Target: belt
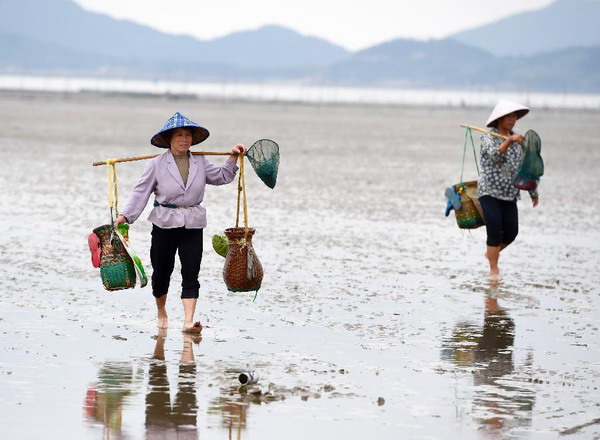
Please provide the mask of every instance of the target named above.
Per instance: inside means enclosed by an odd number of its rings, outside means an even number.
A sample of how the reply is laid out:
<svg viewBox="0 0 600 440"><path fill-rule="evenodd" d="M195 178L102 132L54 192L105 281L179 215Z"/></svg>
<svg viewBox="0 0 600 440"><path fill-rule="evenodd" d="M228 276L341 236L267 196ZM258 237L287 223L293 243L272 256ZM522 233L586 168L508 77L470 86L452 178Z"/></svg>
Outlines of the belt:
<svg viewBox="0 0 600 440"><path fill-rule="evenodd" d="M186 208L190 208L194 207L199 205L187 206L180 206L171 204L161 203L160 203L155 200L154 203L154 207L160 206L165 207L171 209Z"/></svg>

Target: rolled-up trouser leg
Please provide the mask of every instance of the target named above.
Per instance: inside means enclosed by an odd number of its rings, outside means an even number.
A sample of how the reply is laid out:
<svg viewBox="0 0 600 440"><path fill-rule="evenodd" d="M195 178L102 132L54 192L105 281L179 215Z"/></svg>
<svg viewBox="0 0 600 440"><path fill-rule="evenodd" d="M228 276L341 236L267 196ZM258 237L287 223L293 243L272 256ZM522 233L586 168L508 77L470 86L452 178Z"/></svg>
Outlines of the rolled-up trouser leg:
<svg viewBox="0 0 600 440"><path fill-rule="evenodd" d="M181 298L198 298L200 285L198 278L202 259L203 249L203 229L185 229L179 244L178 252L181 264L182 286Z"/></svg>
<svg viewBox="0 0 600 440"><path fill-rule="evenodd" d="M178 243L177 234L177 230L171 229L163 229L153 224L150 256L153 270L152 277L152 293L156 298L168 293L170 278L174 268L175 258Z"/></svg>
<svg viewBox="0 0 600 440"><path fill-rule="evenodd" d="M503 218L502 222L503 228L503 233L502 244L506 245L506 246L513 242L517 236L519 231L518 216L518 209L516 201L503 201L503 207L502 212Z"/></svg>
<svg viewBox="0 0 600 440"><path fill-rule="evenodd" d="M502 244L508 245L515 239L518 233L518 210L516 201L507 201L494 198L486 195L479 198L482 209L484 213L487 235L487 240L486 242L488 246L499 246Z"/></svg>
<svg viewBox="0 0 600 440"><path fill-rule="evenodd" d="M502 215L501 200L486 195L478 198L484 214L487 237L486 244L493 247L500 246L503 237L502 232Z"/></svg>

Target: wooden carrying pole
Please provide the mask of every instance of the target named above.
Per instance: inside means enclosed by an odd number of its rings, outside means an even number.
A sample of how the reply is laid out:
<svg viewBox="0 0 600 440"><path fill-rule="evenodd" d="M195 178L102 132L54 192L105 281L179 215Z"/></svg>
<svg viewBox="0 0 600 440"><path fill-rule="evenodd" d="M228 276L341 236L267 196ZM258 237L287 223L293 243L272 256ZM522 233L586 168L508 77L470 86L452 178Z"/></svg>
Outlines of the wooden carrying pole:
<svg viewBox="0 0 600 440"><path fill-rule="evenodd" d="M160 155L158 153L153 155L140 156L116 159L115 158L114 163L129 162L142 160L151 159ZM193 155L231 155L231 152L192 152ZM93 163L93 166L106 165L108 161L99 161Z"/></svg>
<svg viewBox="0 0 600 440"><path fill-rule="evenodd" d="M460 126L464 128L468 128L472 130L474 130L492 135L503 139L507 139L507 136L502 135L498 133L493 132L483 128L478 127L465 124L461 124Z"/></svg>

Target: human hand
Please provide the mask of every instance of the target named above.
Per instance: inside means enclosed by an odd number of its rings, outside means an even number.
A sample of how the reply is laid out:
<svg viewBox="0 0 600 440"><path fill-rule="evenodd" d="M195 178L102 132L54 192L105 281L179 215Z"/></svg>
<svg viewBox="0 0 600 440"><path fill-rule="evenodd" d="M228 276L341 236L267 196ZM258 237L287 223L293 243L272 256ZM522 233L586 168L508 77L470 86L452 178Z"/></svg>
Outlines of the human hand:
<svg viewBox="0 0 600 440"><path fill-rule="evenodd" d="M114 222L114 228L117 229L119 225L123 223L127 223L127 219L122 215L118 215Z"/></svg>
<svg viewBox="0 0 600 440"><path fill-rule="evenodd" d="M524 140L524 136L520 134L513 134L508 137L509 142L520 143Z"/></svg>
<svg viewBox="0 0 600 440"><path fill-rule="evenodd" d="M533 198L532 199L532 204L534 208L538 206L539 202L539 197L535 197Z"/></svg>
<svg viewBox="0 0 600 440"><path fill-rule="evenodd" d="M238 143L232 148L231 153L233 155L246 154L244 153L248 150L247 149L244 144Z"/></svg>

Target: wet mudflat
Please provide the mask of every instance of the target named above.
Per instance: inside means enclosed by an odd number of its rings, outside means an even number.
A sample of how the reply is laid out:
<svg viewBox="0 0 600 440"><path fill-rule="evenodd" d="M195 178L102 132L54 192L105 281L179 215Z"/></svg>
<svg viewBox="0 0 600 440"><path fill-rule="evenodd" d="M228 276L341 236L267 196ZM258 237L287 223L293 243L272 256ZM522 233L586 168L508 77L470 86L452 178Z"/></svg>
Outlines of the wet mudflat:
<svg viewBox="0 0 600 440"><path fill-rule="evenodd" d="M451 217L445 219L443 190L460 179L463 138L460 122L482 125L489 110L203 102L170 99L86 96L2 95L0 102L0 183L5 192L0 207L0 415L5 438L116 438L291 439L368 438L478 439L482 438L573 439L600 438L600 274L600 184L599 113L535 109L516 129L534 128L542 138L546 172L540 187L540 207L533 209L525 193L520 204L521 234L501 258L502 281L496 286L487 282L483 230L460 231ZM208 127L212 133L201 149L225 152L235 143L272 137L280 144L282 157L277 187L272 191L247 169L250 225L257 229L253 244L266 272L263 287L253 303L253 294L228 293L220 276L224 260L210 249L210 237L235 224L236 185L208 188L205 203L209 215L201 277L200 318L207 327L199 344L180 334L179 275L174 275L168 303L171 325L165 335L155 329L153 300L149 288L104 292L98 271L91 266L86 238L93 228L108 222L105 169L90 166L95 160L156 153L148 140L175 110ZM130 230L131 242L149 270L150 225L143 214ZM143 162L117 165L121 205L141 173ZM259 383L241 389L236 376L242 371L257 371ZM476 177L475 167L468 154L464 180Z"/></svg>

